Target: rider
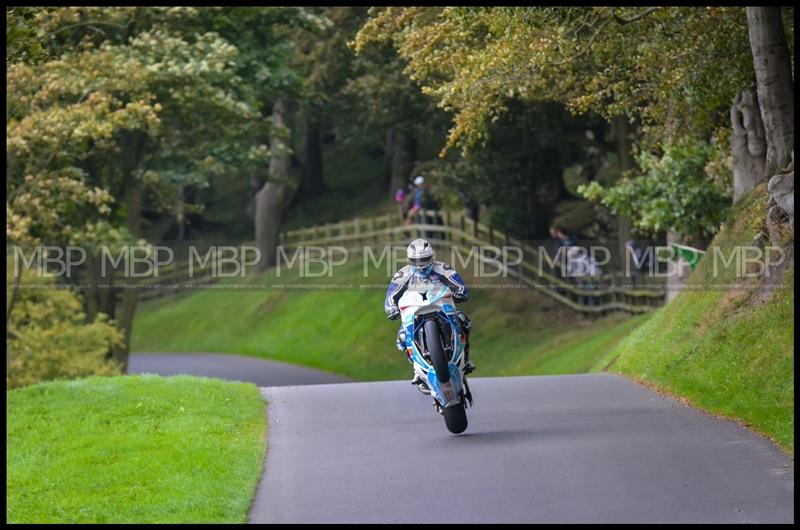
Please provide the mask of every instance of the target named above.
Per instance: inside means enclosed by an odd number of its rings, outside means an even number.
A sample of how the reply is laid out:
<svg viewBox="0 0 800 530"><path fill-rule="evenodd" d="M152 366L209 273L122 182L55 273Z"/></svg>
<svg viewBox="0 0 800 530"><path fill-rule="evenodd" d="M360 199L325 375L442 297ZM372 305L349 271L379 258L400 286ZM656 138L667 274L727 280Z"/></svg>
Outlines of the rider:
<svg viewBox="0 0 800 530"><path fill-rule="evenodd" d="M434 260L435 255L432 246L425 239L415 239L407 248L408 265L399 270L393 277L388 288L384 306L388 319L393 320L400 318L400 310L397 303L406 290L410 281L414 275L420 275L425 278L434 277L450 288L455 302L462 302L467 300L469 295L467 287L460 276L449 264ZM469 358L469 335L471 328L471 321L462 311L458 310L457 315L465 334L465 371L468 375L476 368ZM406 351L405 331L401 324L397 338L397 348L402 351ZM424 381L415 373L412 384L418 385Z"/></svg>

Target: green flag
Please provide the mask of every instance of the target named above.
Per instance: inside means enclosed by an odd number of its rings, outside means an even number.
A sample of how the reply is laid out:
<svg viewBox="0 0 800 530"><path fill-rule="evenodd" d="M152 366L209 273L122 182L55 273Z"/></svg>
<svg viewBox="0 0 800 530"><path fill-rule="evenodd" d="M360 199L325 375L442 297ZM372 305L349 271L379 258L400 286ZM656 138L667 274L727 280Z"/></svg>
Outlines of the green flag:
<svg viewBox="0 0 800 530"><path fill-rule="evenodd" d="M705 251L682 245L676 244L672 244L672 246L675 250L677 257L683 257L689 264L693 272L697 264L705 253Z"/></svg>

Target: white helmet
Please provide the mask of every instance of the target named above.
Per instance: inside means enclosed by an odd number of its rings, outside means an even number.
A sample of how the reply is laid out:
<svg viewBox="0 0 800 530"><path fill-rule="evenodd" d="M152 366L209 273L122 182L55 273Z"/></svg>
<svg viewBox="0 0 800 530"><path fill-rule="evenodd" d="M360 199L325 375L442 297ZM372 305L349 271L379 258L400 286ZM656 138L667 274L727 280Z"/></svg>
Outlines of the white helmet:
<svg viewBox="0 0 800 530"><path fill-rule="evenodd" d="M424 178L420 175L415 178L413 182L415 186L421 186L424 182Z"/></svg>
<svg viewBox="0 0 800 530"><path fill-rule="evenodd" d="M427 272L432 264L435 256L433 249L429 242L423 239L416 239L407 247L407 255L409 264L415 272L416 271Z"/></svg>

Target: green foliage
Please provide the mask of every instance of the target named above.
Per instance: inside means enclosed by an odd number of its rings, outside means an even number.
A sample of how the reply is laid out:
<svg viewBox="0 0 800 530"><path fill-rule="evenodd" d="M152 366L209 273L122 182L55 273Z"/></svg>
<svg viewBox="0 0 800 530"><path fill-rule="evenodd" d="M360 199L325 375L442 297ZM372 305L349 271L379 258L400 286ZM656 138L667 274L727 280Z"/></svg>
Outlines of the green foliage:
<svg viewBox="0 0 800 530"><path fill-rule="evenodd" d="M489 124L506 110L511 99L561 101L577 113L593 110L609 119L622 114L640 119L649 146L689 133L709 134L724 118L735 92L754 79L744 7L711 7L628 8L580 7L546 7L440 8L406 7L375 8L356 39L359 50L375 42L392 42L408 64L407 73L421 84L423 92L434 97L442 108L455 112L447 147L460 144L466 148L486 140Z"/></svg>
<svg viewBox="0 0 800 530"><path fill-rule="evenodd" d="M382 46L360 52L353 62L353 75L347 79L340 92L342 98L338 113L342 118L336 128L345 136L384 139L389 129L398 128L409 132L417 138L423 131L446 123L446 115L436 109L435 102L421 94L418 85L404 73L405 63L390 46ZM356 121L347 118L355 113L362 118Z"/></svg>
<svg viewBox="0 0 800 530"><path fill-rule="evenodd" d="M7 263L7 294L13 301L9 315L6 347L8 359L7 388L20 387L47 380L75 378L90 375L114 375L120 373L118 365L107 358L110 348L121 341L121 333L109 323L106 315L101 314L91 323L86 323L80 298L73 292L65 288L59 288L52 277L39 275L33 270L22 270L19 285L15 290L14 263Z"/></svg>
<svg viewBox="0 0 800 530"><path fill-rule="evenodd" d="M7 39L6 56L7 64L19 62L38 63L44 61L47 57L47 53L42 43L38 40L35 20L39 10L31 7L6 7L6 14Z"/></svg>
<svg viewBox="0 0 800 530"><path fill-rule="evenodd" d="M715 234L727 211L729 200L710 180L705 172L711 152L709 144L702 141L688 141L678 144L668 144L660 157L644 151L636 159L643 174L632 178L625 178L614 187L605 188L596 181L579 187L578 191L588 199L601 202L615 213L632 219L635 225L645 233L654 233L673 230L685 237L707 238Z"/></svg>
<svg viewBox="0 0 800 530"><path fill-rule="evenodd" d="M571 117L560 104L543 102L527 104L512 101L510 111L489 127L489 137L485 145L473 148L467 155L452 153L444 159L419 164L415 171L430 177L433 191L448 206L459 208L473 201L489 206L492 224L514 235L525 238L546 238L550 221L556 213L556 204L562 200L572 198L564 184L563 169L578 160L595 159L604 146L587 140L587 131L602 130L604 124L593 115Z"/></svg>
<svg viewBox="0 0 800 530"><path fill-rule="evenodd" d="M183 185L203 185L212 174L230 175L264 162L267 148L254 142L258 113L235 89L240 80L235 71L237 49L214 33L205 33L190 41L161 30L136 34L127 44L115 44L105 41L98 46L85 41L79 48L67 48L59 57L34 66L23 63L13 64L8 71L7 119L8 193L16 199L6 206L12 222L7 225L7 237L17 240L28 238L58 238L81 229L83 224L110 212L109 220L125 219L126 211L108 207L113 197L120 198L131 185L150 190L157 199L148 209L169 212L178 206ZM37 201L36 194L48 196Z"/></svg>
<svg viewBox="0 0 800 530"><path fill-rule="evenodd" d="M45 383L7 392L7 444L10 449L7 453L7 523L244 523L261 473L265 448L266 420L263 401L255 385L192 377L125 376L112 378L94 377L75 381Z"/></svg>
<svg viewBox="0 0 800 530"><path fill-rule="evenodd" d="M754 76L744 7L664 7L654 8L578 7L534 7L450 8L406 7L372 8L370 17L355 39L356 50L362 51L391 43L407 64L404 72L444 109L453 113L452 125L442 157L454 146L461 145L463 155L482 148L497 149L491 137L502 134L502 115L513 114L524 104L546 101L560 102L576 114L594 112L608 120L624 115L636 126L640 151L662 152L692 137L713 139L707 172L717 187L703 186L704 181L690 176L687 183L673 177L661 186L651 180L634 180L616 188L617 211L636 217L642 230L653 231L674 227L694 235L713 235L722 209L717 196L730 194L732 178L728 135L730 102L738 90L753 83ZM531 193L525 186L499 186L517 197ZM510 219L520 214L497 212L499 222L519 224ZM642 173L654 175L665 168L642 167ZM580 155L565 161L562 168L583 161ZM608 186L610 180L601 172L593 178ZM677 196L701 193L689 203ZM641 207L620 204L633 197ZM592 185L589 193L600 194L598 185ZM793 20L793 10L784 13Z"/></svg>

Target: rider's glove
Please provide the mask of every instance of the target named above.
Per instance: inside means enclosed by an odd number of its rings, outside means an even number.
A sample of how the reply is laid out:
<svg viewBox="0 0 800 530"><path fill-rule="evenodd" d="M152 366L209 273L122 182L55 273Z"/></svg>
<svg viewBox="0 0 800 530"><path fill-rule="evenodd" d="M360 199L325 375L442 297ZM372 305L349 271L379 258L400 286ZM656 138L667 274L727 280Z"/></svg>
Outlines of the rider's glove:
<svg viewBox="0 0 800 530"><path fill-rule="evenodd" d="M395 320L399 318L400 316L400 312L399 308L395 307L391 307L388 311L387 314L387 318L390 320Z"/></svg>
<svg viewBox="0 0 800 530"><path fill-rule="evenodd" d="M454 293L453 298L455 302L462 302L467 300L468 299L468 295L464 292L459 292L461 293Z"/></svg>

